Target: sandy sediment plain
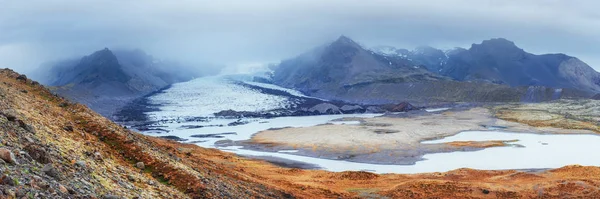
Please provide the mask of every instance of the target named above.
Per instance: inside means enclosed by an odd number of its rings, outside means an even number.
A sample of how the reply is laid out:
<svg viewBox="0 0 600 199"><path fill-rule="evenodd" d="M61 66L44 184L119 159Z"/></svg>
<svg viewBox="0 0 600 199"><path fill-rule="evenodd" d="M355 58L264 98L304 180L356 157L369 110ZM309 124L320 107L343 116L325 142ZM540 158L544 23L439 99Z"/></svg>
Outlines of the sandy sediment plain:
<svg viewBox="0 0 600 199"><path fill-rule="evenodd" d="M295 154L321 158L342 160L366 163L407 165L422 160L422 156L429 153L481 150L490 147L518 147L518 145L510 144L516 140L498 140L453 142L433 144L420 143L424 141L438 139L454 135L464 131L473 131L500 130L510 132L545 133L566 134L570 133L585 134L594 134L593 130L584 128L572 129L555 128L550 125L534 126L517 120L526 118L526 114L507 116L510 110L522 110L524 105L514 105L509 107L478 107L467 109L442 111L435 113L405 113L389 114L381 117L369 118L344 118L339 120L349 124L327 124L310 127L273 129L260 132L256 134L249 140L235 143L248 149L265 151L298 150ZM550 120L558 116L548 114L544 112L544 114L539 114L535 117L542 120ZM505 120L498 118L498 113L503 111Z"/></svg>

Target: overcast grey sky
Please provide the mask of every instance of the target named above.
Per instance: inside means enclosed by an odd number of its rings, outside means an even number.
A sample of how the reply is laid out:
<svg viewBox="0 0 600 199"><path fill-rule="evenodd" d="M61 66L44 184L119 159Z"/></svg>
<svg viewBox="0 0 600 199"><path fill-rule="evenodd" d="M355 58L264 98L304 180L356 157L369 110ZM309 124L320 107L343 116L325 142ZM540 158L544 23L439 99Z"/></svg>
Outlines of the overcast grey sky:
<svg viewBox="0 0 600 199"><path fill-rule="evenodd" d="M466 47L485 39L503 37L513 41L522 48L533 53L564 53L578 57L596 69L600 69L600 37L600 1L594 0L417 0L412 1L394 0L202 0L190 1L138 0L0 0L0 68L9 67L25 73L43 62L87 54L102 48L140 48L158 57L196 63L216 63L230 65L253 63L272 62L294 56L313 47L333 40L343 33L366 46L387 45L410 48L420 45L429 45L440 48Z"/></svg>

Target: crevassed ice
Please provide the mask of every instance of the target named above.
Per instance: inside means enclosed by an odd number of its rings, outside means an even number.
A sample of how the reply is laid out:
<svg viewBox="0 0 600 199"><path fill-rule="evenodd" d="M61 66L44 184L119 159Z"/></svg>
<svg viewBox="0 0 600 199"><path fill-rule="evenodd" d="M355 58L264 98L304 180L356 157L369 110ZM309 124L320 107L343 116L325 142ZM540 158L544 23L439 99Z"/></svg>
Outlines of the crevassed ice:
<svg viewBox="0 0 600 199"><path fill-rule="evenodd" d="M307 98L319 99L324 101L328 101L323 99L307 96L300 92L296 90L285 88L276 85L270 84L256 82L252 82L246 81L243 83L247 84L264 88L276 90L283 91L295 96Z"/></svg>
<svg viewBox="0 0 600 199"><path fill-rule="evenodd" d="M207 117L219 111L231 109L237 111L262 111L281 108L285 108L292 105L286 97L264 94L258 91L242 86L235 84L224 76L212 76L199 78L186 82L174 84L168 89L161 93L149 97L150 103L155 104L160 104L159 111L151 112L147 114L154 119L159 119L183 117Z"/></svg>

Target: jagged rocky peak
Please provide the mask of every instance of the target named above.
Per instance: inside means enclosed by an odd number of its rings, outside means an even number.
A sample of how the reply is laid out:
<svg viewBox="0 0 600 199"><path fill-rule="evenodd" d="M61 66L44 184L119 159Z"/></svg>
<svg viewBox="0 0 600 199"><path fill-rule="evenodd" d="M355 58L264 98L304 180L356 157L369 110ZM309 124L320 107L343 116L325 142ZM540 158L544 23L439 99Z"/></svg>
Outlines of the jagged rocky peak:
<svg viewBox="0 0 600 199"><path fill-rule="evenodd" d="M340 62L338 61L346 62L350 62L352 58L357 54L365 50L360 45L351 39L347 37L342 35L336 40L328 46L323 53L321 57L325 62Z"/></svg>
<svg viewBox="0 0 600 199"><path fill-rule="evenodd" d="M450 49L443 52L448 56L451 56L456 55L463 52L468 51L467 49L459 47L455 47L455 48Z"/></svg>
<svg viewBox="0 0 600 199"><path fill-rule="evenodd" d="M361 46L353 40L346 36L342 35L335 41L334 41L332 45L344 45Z"/></svg>
<svg viewBox="0 0 600 199"><path fill-rule="evenodd" d="M472 44L471 48L470 49L471 51L475 51L491 53L496 54L501 54L509 52L513 52L524 53L525 51L517 46L515 43L509 40L502 38L492 38L494 39L485 40L480 44Z"/></svg>
<svg viewBox="0 0 600 199"><path fill-rule="evenodd" d="M99 59L106 60L113 60L118 62L117 59L117 58L113 52L108 48L103 48L105 49L99 50L89 55L84 57L83 59L94 60L101 60Z"/></svg>
<svg viewBox="0 0 600 199"><path fill-rule="evenodd" d="M83 57L83 62L84 60L91 61L101 60L110 61L118 61L116 57L110 49L106 48L103 49L98 51L97 51L87 56Z"/></svg>
<svg viewBox="0 0 600 199"><path fill-rule="evenodd" d="M444 55L444 52L442 50L429 46L417 46L413 52L416 54L423 54L440 55Z"/></svg>
<svg viewBox="0 0 600 199"><path fill-rule="evenodd" d="M514 42L504 38L493 38L486 40L482 41L481 45L487 45L500 46L513 47L517 47Z"/></svg>
<svg viewBox="0 0 600 199"><path fill-rule="evenodd" d="M342 35L336 40L328 46L330 50L331 49L363 49L363 47L359 44L353 40L346 36Z"/></svg>

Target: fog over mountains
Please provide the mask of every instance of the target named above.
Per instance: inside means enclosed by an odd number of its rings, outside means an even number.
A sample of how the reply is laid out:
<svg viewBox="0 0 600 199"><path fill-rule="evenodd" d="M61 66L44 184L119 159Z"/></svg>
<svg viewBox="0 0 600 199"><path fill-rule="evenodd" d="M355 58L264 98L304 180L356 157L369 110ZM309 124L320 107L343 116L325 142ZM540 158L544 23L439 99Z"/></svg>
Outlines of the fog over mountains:
<svg viewBox="0 0 600 199"><path fill-rule="evenodd" d="M412 50L386 46L367 48L347 36L341 36L334 41L318 46L295 57L283 60L278 64L265 65L261 67L255 66L244 75L255 75L254 80L296 90L306 95L323 99L341 101L345 103L369 105L407 102L422 106L458 102L540 102L563 98L588 98L600 93L600 74L581 60L564 54L548 54L536 55L519 48L514 42L501 38L489 39L473 45L468 49L456 48L446 51L423 45ZM157 59L141 50L112 50L105 48L84 57L66 60L44 65L32 77L53 88L54 92L85 104L105 115L110 115L133 100L175 83L188 81L195 78L220 73L216 70L199 70L174 62ZM220 71L233 75L230 67Z"/></svg>
<svg viewBox="0 0 600 199"><path fill-rule="evenodd" d="M93 0L85 1L61 0L53 1L33 0L29 1L0 1L0 67L9 67L21 72L30 72L43 62L83 56L103 48L118 49L139 48L157 57L189 63L215 63L229 66L250 63L274 62L300 54L307 49L320 45L343 34L367 46L386 45L412 49L417 46L426 45L442 49L449 49L456 46L468 49L472 43L491 38L504 37L516 42L519 46L534 54L551 53L563 53L580 58L593 67L600 70L600 62L596 55L600 53L600 41L597 36L600 32L600 21L597 12L600 2L589 0L559 1L501 1L445 0L406 1L388 0L361 1L331 0L324 1L306 0L277 1L267 0L246 1L242 0L218 1L201 0L197 1L187 0L177 3L158 1L147 2L142 0L116 1ZM205 65L191 64L191 67L206 67Z"/></svg>
<svg viewBox="0 0 600 199"><path fill-rule="evenodd" d="M147 54L141 50L121 50L113 51L106 48L80 58L76 58L43 65L32 77L38 80L43 84L52 87L54 92L85 104L105 115L109 115L125 103L174 83L186 81L204 75L216 73L218 71L203 71L179 64L175 62L159 60Z"/></svg>

